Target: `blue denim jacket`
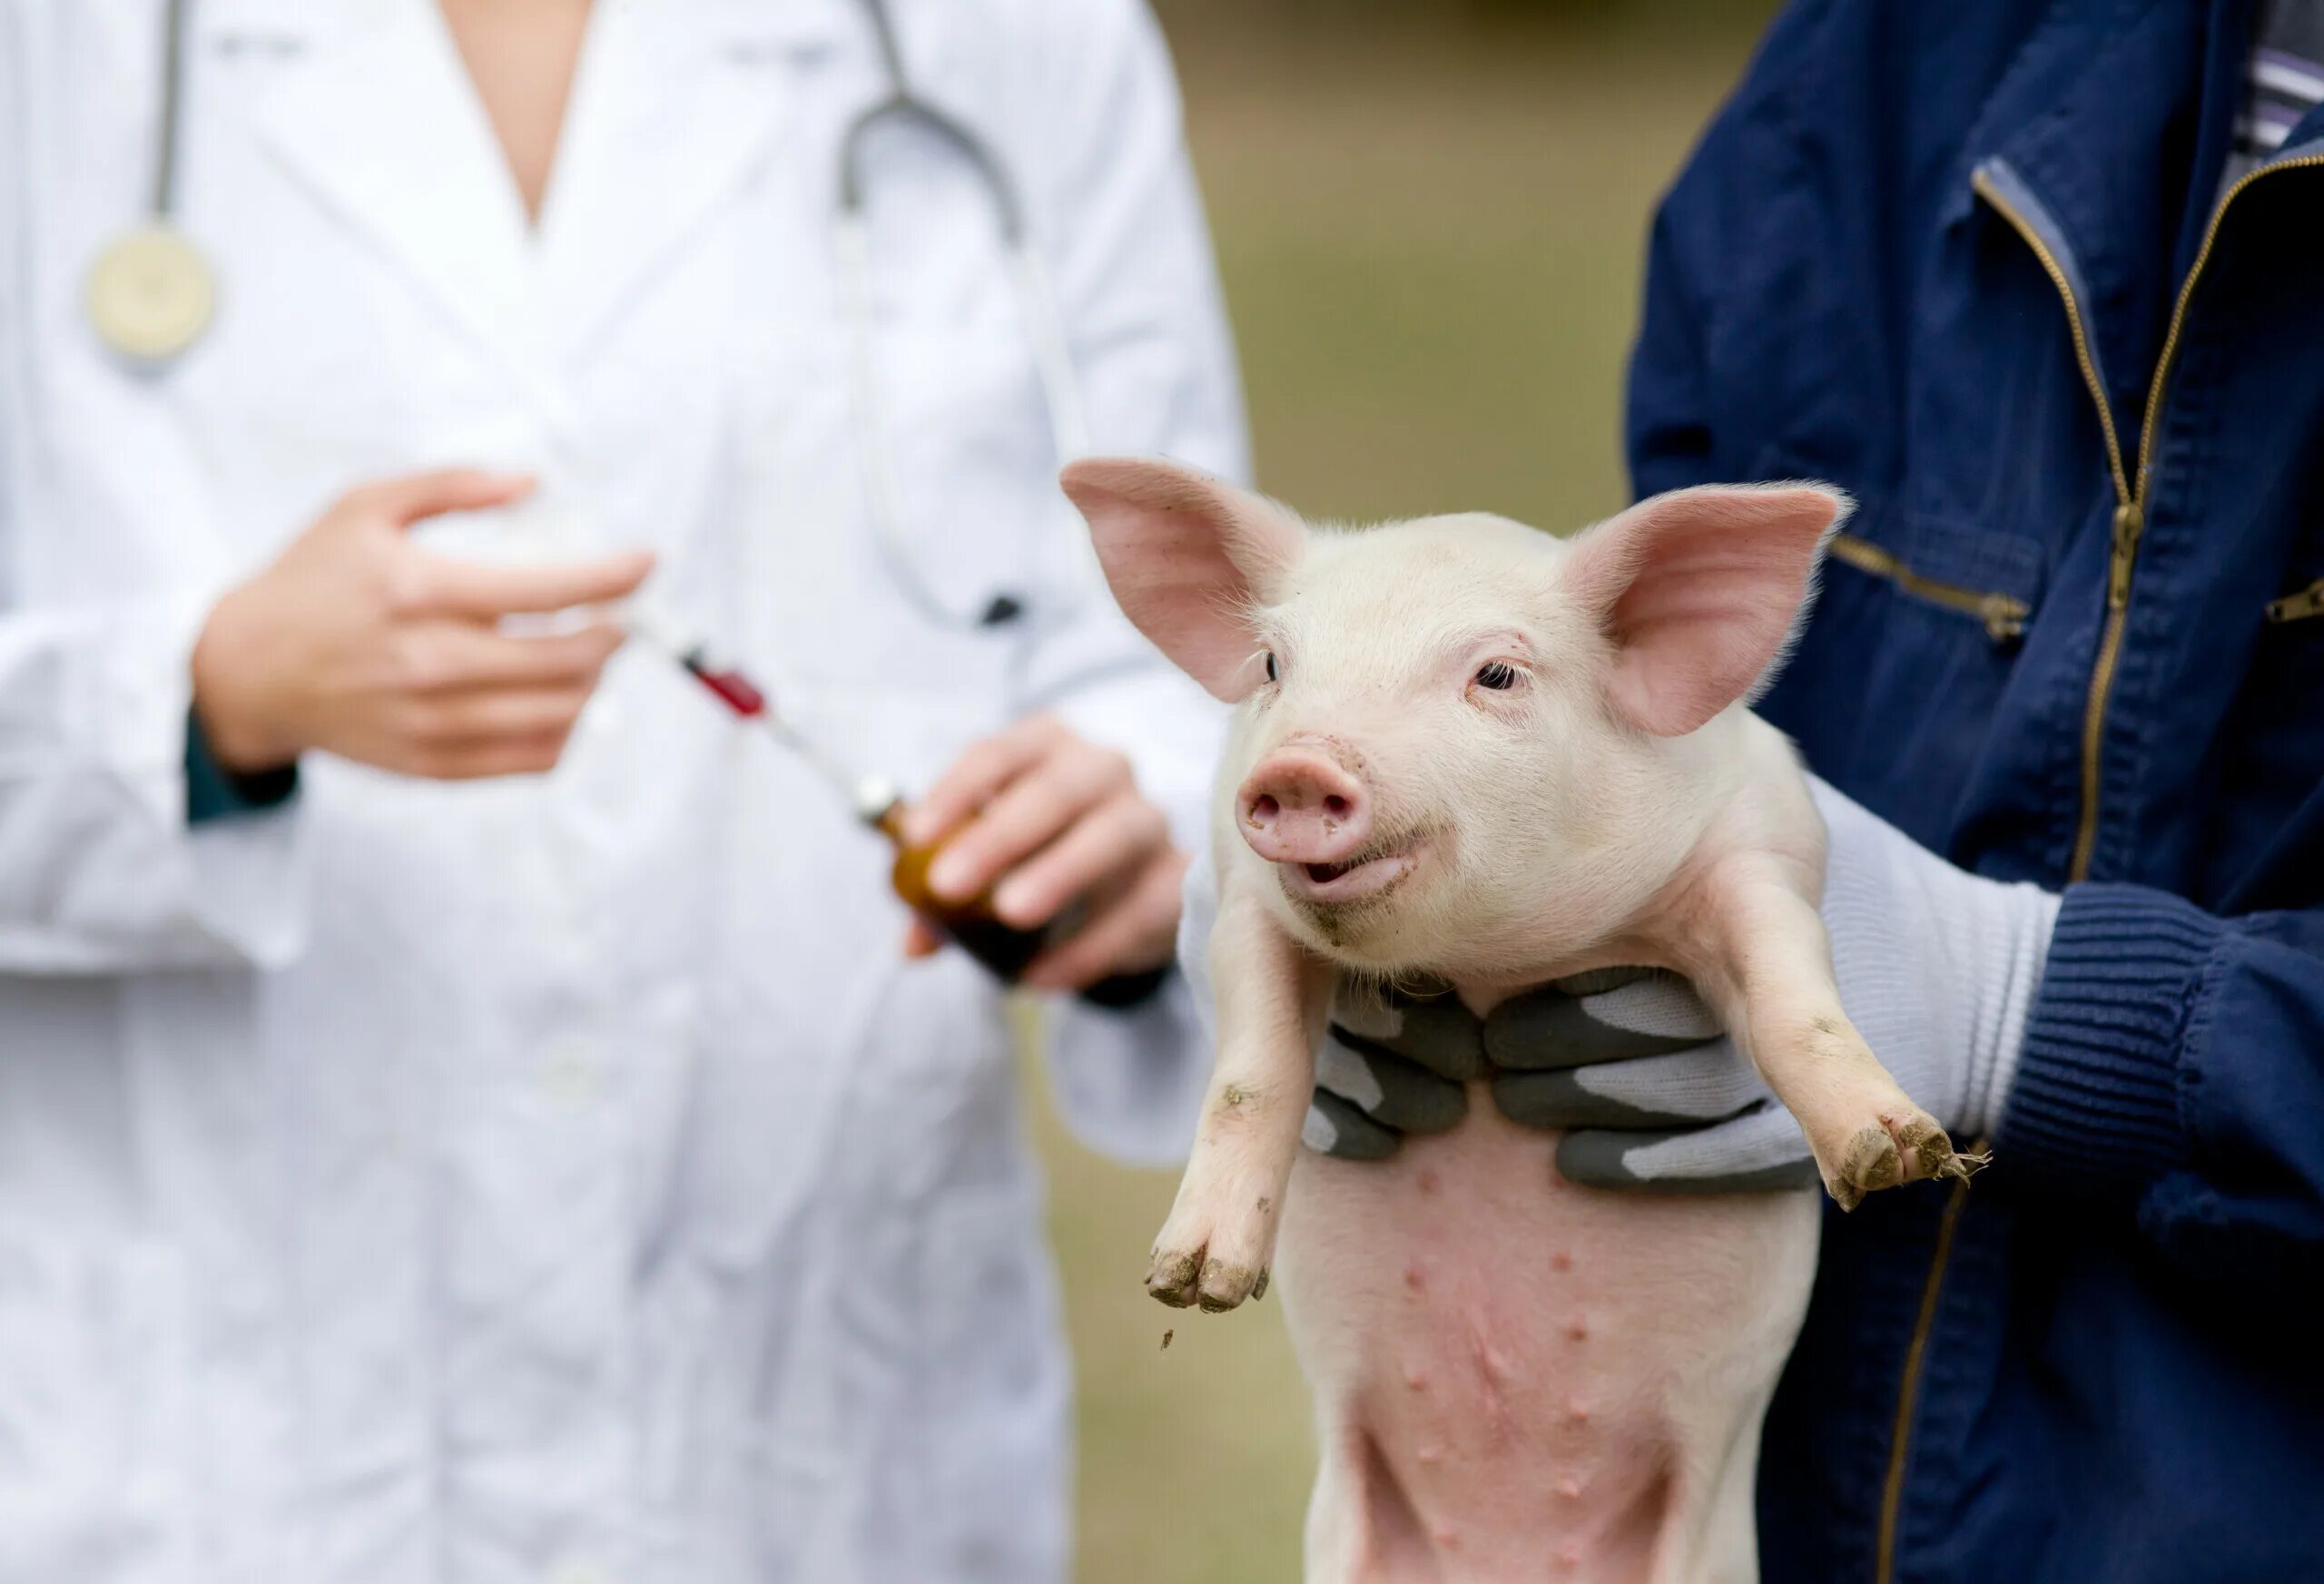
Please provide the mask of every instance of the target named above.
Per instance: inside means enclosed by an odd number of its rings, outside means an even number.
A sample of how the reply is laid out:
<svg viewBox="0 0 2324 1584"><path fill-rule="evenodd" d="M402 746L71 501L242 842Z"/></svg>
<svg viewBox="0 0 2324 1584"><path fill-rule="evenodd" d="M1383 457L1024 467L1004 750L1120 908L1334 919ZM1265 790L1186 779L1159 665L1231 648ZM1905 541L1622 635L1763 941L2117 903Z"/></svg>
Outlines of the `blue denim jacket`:
<svg viewBox="0 0 2324 1584"><path fill-rule="evenodd" d="M1862 502L1797 656L1763 707L1826 778L1966 869L2065 890L2051 958L1990 1169L1967 1192L1915 1186L1830 1219L1814 1307L1770 1415L1760 1480L1765 1576L1773 1583L2137 1584L2324 1579L2324 113L2220 202L2220 176L2242 91L2249 0L1798 0L1779 21L1659 212L1630 390L1629 454L1640 493L1702 481L1813 477L1844 485Z"/></svg>

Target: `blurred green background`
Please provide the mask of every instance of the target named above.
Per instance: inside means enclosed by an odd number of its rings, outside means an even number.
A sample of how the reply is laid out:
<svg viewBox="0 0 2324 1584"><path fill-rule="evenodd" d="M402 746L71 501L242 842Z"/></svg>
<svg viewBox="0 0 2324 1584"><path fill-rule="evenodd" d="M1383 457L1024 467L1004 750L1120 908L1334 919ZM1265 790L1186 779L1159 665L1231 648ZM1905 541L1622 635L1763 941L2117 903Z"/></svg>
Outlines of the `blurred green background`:
<svg viewBox="0 0 2324 1584"><path fill-rule="evenodd" d="M1742 0L1157 0L1175 53L1244 364L1262 486L1311 515L1359 521L1452 509L1489 508L1560 530L1582 525L1624 503L1618 437L1621 383L1650 208L1738 71L1772 5ZM1284 1584L1298 1579L1299 1532L1312 1465L1305 1402L1273 1303L1215 1318L1161 1310L1139 1288L1144 1254L1167 1209L1176 1176L1113 1168L1066 1139L1044 1109L1039 1127L1052 1175L1052 1214L1080 1383L1079 1579L1085 1584Z"/></svg>

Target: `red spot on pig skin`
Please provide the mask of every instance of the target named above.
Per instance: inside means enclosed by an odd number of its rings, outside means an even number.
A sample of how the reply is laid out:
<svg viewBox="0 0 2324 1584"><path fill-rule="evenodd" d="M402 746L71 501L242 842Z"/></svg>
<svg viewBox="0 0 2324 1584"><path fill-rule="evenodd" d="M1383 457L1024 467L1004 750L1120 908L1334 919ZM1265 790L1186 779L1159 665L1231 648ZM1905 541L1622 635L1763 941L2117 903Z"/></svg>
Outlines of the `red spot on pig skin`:
<svg viewBox="0 0 2324 1584"><path fill-rule="evenodd" d="M1416 1260L1408 1264L1403 1274L1404 1284L1409 1291L1417 1294L1424 1289L1426 1282L1425 1271L1420 1263Z"/></svg>
<svg viewBox="0 0 2324 1584"><path fill-rule="evenodd" d="M1561 1272L1571 1271L1573 1263L1571 1254L1564 1251L1558 1251L1551 1256L1551 1268Z"/></svg>
<svg viewBox="0 0 2324 1584"><path fill-rule="evenodd" d="M1423 1193L1433 1193L1438 1189L1440 1180L1436 1170L1423 1167L1417 1175L1417 1181L1420 1191Z"/></svg>
<svg viewBox="0 0 2324 1584"><path fill-rule="evenodd" d="M1577 1498L1582 1493L1583 1482L1578 1475L1569 1473L1560 1478L1553 1487L1556 1494L1562 1498L1572 1499Z"/></svg>
<svg viewBox="0 0 2324 1584"><path fill-rule="evenodd" d="M1424 1370L1416 1365L1407 1364L1403 1369L1403 1382L1408 1389L1417 1391L1426 1390L1429 1379Z"/></svg>
<svg viewBox="0 0 2324 1584"><path fill-rule="evenodd" d="M1571 1567L1579 1564L1581 1559L1581 1548L1578 1542L1570 1542L1561 1548L1556 1559L1561 1566Z"/></svg>
<svg viewBox="0 0 2324 1584"><path fill-rule="evenodd" d="M1585 1402L1574 1402L1569 1404L1566 1411L1567 1422L1577 1425L1588 1423L1591 1416L1591 1410Z"/></svg>
<svg viewBox="0 0 2324 1584"><path fill-rule="evenodd" d="M1433 1538L1437 1546L1449 1550L1458 1550L1462 1543L1460 1535L1455 1531L1448 1528L1440 1528L1434 1531Z"/></svg>
<svg viewBox="0 0 2324 1584"><path fill-rule="evenodd" d="M1566 1333L1570 1339L1577 1342L1586 1340L1589 1334L1589 1326L1585 1318L1577 1317L1567 1324Z"/></svg>

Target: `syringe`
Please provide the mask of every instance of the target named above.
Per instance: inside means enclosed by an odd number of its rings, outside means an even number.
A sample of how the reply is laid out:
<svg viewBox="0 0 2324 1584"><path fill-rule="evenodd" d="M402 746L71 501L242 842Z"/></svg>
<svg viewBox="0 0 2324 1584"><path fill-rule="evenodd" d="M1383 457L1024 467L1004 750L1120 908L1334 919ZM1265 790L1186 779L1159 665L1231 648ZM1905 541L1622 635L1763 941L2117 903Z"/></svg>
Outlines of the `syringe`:
<svg viewBox="0 0 2324 1584"><path fill-rule="evenodd" d="M1020 930L1000 920L989 891L964 903L941 900L927 887L926 873L942 841L911 846L902 833L904 799L898 785L887 777L856 773L783 717L770 694L740 668L670 624L633 606L625 624L632 636L669 656L735 716L761 729L794 753L841 795L858 820L887 838L895 851L891 884L906 905L1004 983L1013 983L1043 949L1078 927L1082 910L1075 905L1042 930ZM1149 995L1161 975L1148 972L1118 976L1083 991L1084 996L1108 1005L1131 1005Z"/></svg>
<svg viewBox="0 0 2324 1584"><path fill-rule="evenodd" d="M772 695L739 667L714 654L711 648L654 614L633 605L625 624L632 637L664 654L699 683L734 715L761 729L796 754L844 800L856 818L901 843L900 824L903 798L895 782L883 776L856 773L779 713Z"/></svg>

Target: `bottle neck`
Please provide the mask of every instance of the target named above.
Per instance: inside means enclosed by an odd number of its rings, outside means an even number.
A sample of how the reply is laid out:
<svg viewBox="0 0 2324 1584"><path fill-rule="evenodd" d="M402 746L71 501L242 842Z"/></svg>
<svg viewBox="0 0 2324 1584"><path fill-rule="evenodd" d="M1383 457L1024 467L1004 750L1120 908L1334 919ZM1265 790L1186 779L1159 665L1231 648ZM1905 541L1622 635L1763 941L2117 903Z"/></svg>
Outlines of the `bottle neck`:
<svg viewBox="0 0 2324 1584"><path fill-rule="evenodd" d="M906 800L895 785L882 777L868 776L858 782L852 792L853 813L862 824L885 835L900 849L905 845L902 828Z"/></svg>

